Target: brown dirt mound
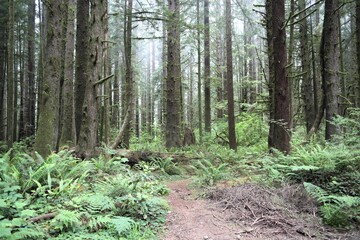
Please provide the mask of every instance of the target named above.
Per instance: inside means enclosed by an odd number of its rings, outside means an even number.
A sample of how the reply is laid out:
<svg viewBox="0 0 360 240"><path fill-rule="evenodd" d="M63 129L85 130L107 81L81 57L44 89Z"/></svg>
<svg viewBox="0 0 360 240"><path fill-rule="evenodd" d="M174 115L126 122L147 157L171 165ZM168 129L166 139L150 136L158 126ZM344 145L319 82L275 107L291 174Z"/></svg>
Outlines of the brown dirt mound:
<svg viewBox="0 0 360 240"><path fill-rule="evenodd" d="M249 232L240 233L241 239L249 239L253 238L264 239L359 239L359 233L345 234L341 234L331 229L324 227L321 223L321 219L316 216L317 211L317 207L315 203L306 193L302 185L290 186L275 190L252 184L245 184L238 186L229 188L213 190L209 195L209 198L217 203L227 215L227 220L246 225L253 230Z"/></svg>

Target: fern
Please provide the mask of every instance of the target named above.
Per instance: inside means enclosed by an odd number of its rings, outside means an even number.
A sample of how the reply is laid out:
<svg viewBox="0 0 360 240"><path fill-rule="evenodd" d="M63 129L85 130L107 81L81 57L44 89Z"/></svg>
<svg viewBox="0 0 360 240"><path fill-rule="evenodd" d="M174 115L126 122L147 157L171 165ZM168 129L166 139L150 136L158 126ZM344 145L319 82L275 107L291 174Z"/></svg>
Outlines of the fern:
<svg viewBox="0 0 360 240"><path fill-rule="evenodd" d="M124 233L124 232L129 230L134 224L134 222L131 218L127 217L115 216L117 217L115 217L111 219L111 223L119 236Z"/></svg>
<svg viewBox="0 0 360 240"><path fill-rule="evenodd" d="M30 228L26 227L28 228L20 228L18 232L13 233L11 238L14 239L34 239L39 240L37 239L42 239L46 236L45 235L39 228Z"/></svg>
<svg viewBox="0 0 360 240"><path fill-rule="evenodd" d="M75 230L80 224L80 214L74 211L64 210L59 210L59 212L54 219L51 220L51 226L56 229L59 229L60 231L67 230Z"/></svg>
<svg viewBox="0 0 360 240"><path fill-rule="evenodd" d="M80 204L81 208L82 208L91 213L98 213L102 212L111 211L115 209L115 206L113 201L111 198L100 193L96 194L91 194L85 195L78 197L73 198L74 203Z"/></svg>
<svg viewBox="0 0 360 240"><path fill-rule="evenodd" d="M198 161L195 165L191 166L197 173L199 176L200 181L204 183L206 185L212 186L218 181L224 178L225 174L225 169L228 165L227 163L223 163L218 166L213 165L210 160L205 159L202 161Z"/></svg>
<svg viewBox="0 0 360 240"><path fill-rule="evenodd" d="M332 226L343 227L351 224L352 220L355 219L358 221L360 220L360 197L355 197L344 195L341 196L328 194L326 191L319 187L310 183L305 182L304 186L306 190L309 194L312 197L322 205L320 208L320 212L322 216L325 223Z"/></svg>
<svg viewBox="0 0 360 240"><path fill-rule="evenodd" d="M94 232L99 230L100 229L104 228L108 228L110 223L111 223L111 218L108 216L95 216L90 219L87 225L87 226L90 230L90 231Z"/></svg>

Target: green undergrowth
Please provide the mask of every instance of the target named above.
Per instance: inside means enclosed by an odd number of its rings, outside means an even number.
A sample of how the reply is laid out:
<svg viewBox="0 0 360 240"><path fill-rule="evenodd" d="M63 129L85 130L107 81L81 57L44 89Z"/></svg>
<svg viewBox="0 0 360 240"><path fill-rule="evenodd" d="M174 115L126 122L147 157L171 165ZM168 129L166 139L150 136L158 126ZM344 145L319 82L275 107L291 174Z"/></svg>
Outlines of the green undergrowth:
<svg viewBox="0 0 360 240"><path fill-rule="evenodd" d="M46 160L37 154L31 156L14 148L0 157L0 239L135 239L157 239L156 234L163 226L168 208L167 202L162 198L170 191L161 182L164 168L168 165L146 164L142 163L132 169L126 164L126 159L104 153L97 158L87 161L83 161L74 157L71 151L64 150L58 153L52 153Z"/></svg>

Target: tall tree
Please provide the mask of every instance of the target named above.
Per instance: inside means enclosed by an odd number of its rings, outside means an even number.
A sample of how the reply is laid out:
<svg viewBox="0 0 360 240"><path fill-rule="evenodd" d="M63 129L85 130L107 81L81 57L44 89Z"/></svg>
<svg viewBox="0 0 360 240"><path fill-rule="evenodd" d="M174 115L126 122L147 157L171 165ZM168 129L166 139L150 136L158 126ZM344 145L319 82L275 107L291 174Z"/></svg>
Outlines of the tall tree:
<svg viewBox="0 0 360 240"><path fill-rule="evenodd" d="M198 80L197 84L198 92L197 97L198 95L198 118L199 126L200 143L202 143L202 130L203 132L202 123L202 105L201 82L201 40L200 33L201 29L200 28L200 0L197 0L197 47L197 70Z"/></svg>
<svg viewBox="0 0 360 240"><path fill-rule="evenodd" d="M74 51L75 43L74 34L75 27L74 29L75 11L76 5L75 0L69 0L68 5L66 21L66 37L64 65L63 101L62 126L60 144L62 145L66 144L73 143L75 139L74 136L74 131L75 127L73 126L74 118L73 119L74 111L73 103L74 91Z"/></svg>
<svg viewBox="0 0 360 240"><path fill-rule="evenodd" d="M7 1L5 4L0 6L0 35L2 36L0 39L0 141L4 141L6 139L5 136L6 132L4 131L6 130L4 121L5 115L4 107L4 103L6 103L5 94L5 84L6 72L7 46L7 33L6 28L7 30L8 16L8 8Z"/></svg>
<svg viewBox="0 0 360 240"><path fill-rule="evenodd" d="M355 91L356 95L357 107L360 107L360 1L356 1L356 39L357 43L356 47L357 51L357 65L358 79L357 86Z"/></svg>
<svg viewBox="0 0 360 240"><path fill-rule="evenodd" d="M320 52L321 54L322 70L322 74L325 98L326 116L326 121L325 138L329 140L337 133L339 132L339 127L332 123L333 118L339 113L339 85L340 77L339 79L340 64L339 59L340 55L339 36L339 0L329 0L325 2L325 13L324 17L322 41Z"/></svg>
<svg viewBox="0 0 360 240"><path fill-rule="evenodd" d="M210 34L209 13L209 0L204 0L204 93L205 113L204 111L205 119L205 131L210 133L211 129L211 112L210 79Z"/></svg>
<svg viewBox="0 0 360 240"><path fill-rule="evenodd" d="M124 44L125 66L125 106L123 106L123 110L126 114L125 113L123 117L123 121L126 125L124 134L123 143L127 149L130 145L130 131L132 124L134 105L134 81L133 77L132 54L132 27L133 5L133 0L126 0L127 4L125 14L125 24L126 26L124 30L124 38L125 46ZM125 118L128 117L128 120Z"/></svg>
<svg viewBox="0 0 360 240"><path fill-rule="evenodd" d="M168 31L167 39L168 43L167 60L167 78L166 85L167 95L166 102L167 100L166 115L166 148L179 147L181 144L181 94L180 90L181 86L180 51L180 8L178 0L168 0L168 5L169 11L167 31Z"/></svg>
<svg viewBox="0 0 360 240"><path fill-rule="evenodd" d="M24 130L24 135L25 137L33 135L35 132L35 102L36 98L35 87L35 21L36 7L35 0L29 0L28 3L28 11L27 16L28 14L27 31L27 71L26 78L24 82L24 88L23 92L24 96L23 113L23 122L25 123Z"/></svg>
<svg viewBox="0 0 360 240"><path fill-rule="evenodd" d="M34 148L43 156L49 155L51 151L57 150L57 144L59 129L59 97L61 73L62 45L62 12L63 4L61 1L51 0L46 3L47 10L46 37L46 44L44 54L45 63L44 66L44 75L47 76L43 79L42 88L38 126Z"/></svg>
<svg viewBox="0 0 360 240"><path fill-rule="evenodd" d="M77 24L76 31L76 60L75 83L75 100L74 98L75 106L75 117L76 141L78 141L82 119L82 109L84 101L85 92L86 86L86 82L89 77L88 55L89 53L89 10L90 6L89 4L89 0L77 0L76 20Z"/></svg>
<svg viewBox="0 0 360 240"><path fill-rule="evenodd" d="M305 110L306 129L308 133L309 132L315 120L314 97L313 97L315 90L312 85L311 72L310 51L309 47L308 32L308 22L306 16L306 0L299 0L300 14L299 16L300 20L299 28L300 36L300 48L301 54L300 54L302 66L302 93L304 102Z"/></svg>
<svg viewBox="0 0 360 240"><path fill-rule="evenodd" d="M8 23L8 32L7 53L8 57L7 62L7 144L8 148L11 148L15 138L13 128L14 130L14 100L15 102L14 95L14 84L15 80L14 69L14 44L15 46L14 39L14 0L9 0L9 7L8 14L9 18Z"/></svg>
<svg viewBox="0 0 360 240"><path fill-rule="evenodd" d="M286 34L284 25L285 23L285 11L284 0L272 1L272 32L273 36L272 41L273 46L274 72L275 81L274 88L274 120L275 122L273 132L273 143L275 148L285 153L290 153L290 134L289 130L290 118L290 108L291 100L289 94L289 83L286 70L287 61L286 40Z"/></svg>
<svg viewBox="0 0 360 240"><path fill-rule="evenodd" d="M228 109L228 127L229 143L229 147L234 150L238 149L237 148L235 128L234 104L234 100L233 79L233 75L232 42L232 29L231 18L232 20L231 13L231 0L226 0L226 51L226 55L227 75L226 73L227 83Z"/></svg>
<svg viewBox="0 0 360 240"><path fill-rule="evenodd" d="M272 24L273 26L272 19L272 0L266 0L266 6L265 4L266 12L265 21L266 25L267 43L268 67L269 71L268 82L269 100L268 98L269 106L269 124L268 145L269 149L273 148L274 146L274 128L275 124L274 119L274 95L275 75L273 52L274 52L273 47L273 29Z"/></svg>
<svg viewBox="0 0 360 240"><path fill-rule="evenodd" d="M85 96L82 111L82 120L76 152L83 158L92 158L96 153L96 147L98 144L97 132L98 118L97 95L98 85L102 83L102 67L104 63L103 58L105 30L103 24L107 17L107 0L96 1L92 0L90 6L90 22L89 29L91 34L89 34L89 53L87 61L89 62L89 68L90 72L89 77L86 83Z"/></svg>

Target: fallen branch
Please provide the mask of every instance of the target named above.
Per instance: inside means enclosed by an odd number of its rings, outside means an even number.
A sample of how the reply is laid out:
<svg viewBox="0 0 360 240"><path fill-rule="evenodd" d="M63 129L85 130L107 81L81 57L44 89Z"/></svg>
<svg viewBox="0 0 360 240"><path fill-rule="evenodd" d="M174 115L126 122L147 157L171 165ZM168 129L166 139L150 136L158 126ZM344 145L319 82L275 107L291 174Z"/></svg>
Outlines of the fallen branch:
<svg viewBox="0 0 360 240"><path fill-rule="evenodd" d="M58 213L48 213L46 214L40 215L36 217L31 218L26 221L33 223L34 223L45 220L50 220L54 218L57 214Z"/></svg>

